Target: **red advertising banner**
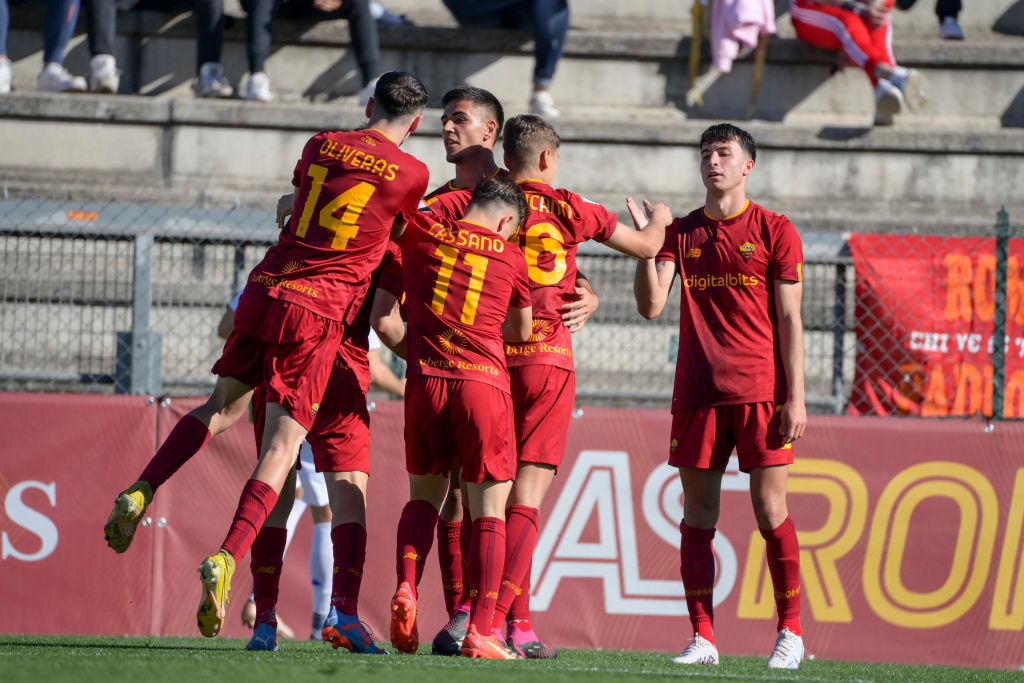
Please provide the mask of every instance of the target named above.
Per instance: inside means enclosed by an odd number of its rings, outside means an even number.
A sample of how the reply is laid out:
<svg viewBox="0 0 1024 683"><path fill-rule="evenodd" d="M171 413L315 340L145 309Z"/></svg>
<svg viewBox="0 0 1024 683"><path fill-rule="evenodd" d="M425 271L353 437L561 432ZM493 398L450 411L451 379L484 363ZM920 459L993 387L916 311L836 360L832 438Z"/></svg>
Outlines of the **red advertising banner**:
<svg viewBox="0 0 1024 683"><path fill-rule="evenodd" d="M804 635L808 651L819 659L886 661L1018 669L1024 662L1024 463L1020 456L1024 423L1002 423L989 430L981 421L888 420L875 417L812 417L790 476L790 509L800 536ZM223 539L242 484L254 465L251 431L243 424L216 439L159 491L132 548L118 556L104 545L100 532L115 493L136 477L158 441L196 401L176 399L167 407L147 403L146 397L118 397L0 394L4 446L0 452L0 606L0 632L192 635L199 589L195 568ZM678 526L683 508L678 472L665 465L670 419L668 412L587 407L572 422L566 458L544 505L533 569L532 603L536 628L553 646L641 649L676 654L691 636L679 576ZM775 613L762 540L754 526L746 476L732 468L723 479L722 516L717 533L716 639L722 654L767 655L775 639ZM404 468L401 403L380 401L372 414L373 468L369 491L369 540L359 612L381 640L387 637L388 606L395 582L395 527L408 493ZM310 614L308 522L304 522L285 562L279 612L304 638ZM421 586L420 634L426 644L445 621L436 559L430 558ZM245 558L235 575L225 636L246 636L237 618L250 584Z"/></svg>
<svg viewBox="0 0 1024 683"><path fill-rule="evenodd" d="M993 358L996 260L994 239L904 235L852 234L848 239L856 273L856 332L858 347L854 386L848 410L852 414L942 416L993 415ZM1024 280L1020 272L1024 240L1011 239L1007 273L1006 358L1004 416L1024 418Z"/></svg>

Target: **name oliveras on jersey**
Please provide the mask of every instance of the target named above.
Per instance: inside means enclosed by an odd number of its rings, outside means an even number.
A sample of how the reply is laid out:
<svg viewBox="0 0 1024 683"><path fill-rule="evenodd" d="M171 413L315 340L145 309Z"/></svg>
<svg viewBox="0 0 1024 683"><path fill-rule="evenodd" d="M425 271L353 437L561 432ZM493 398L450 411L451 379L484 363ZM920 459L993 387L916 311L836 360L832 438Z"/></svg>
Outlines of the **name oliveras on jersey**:
<svg viewBox="0 0 1024 683"><path fill-rule="evenodd" d="M337 141L329 139L325 139L319 151L320 155L335 159L339 159L349 166L371 172L387 180L394 180L400 168L399 164L388 164L385 159L380 159L364 151L354 149L348 145L339 145Z"/></svg>

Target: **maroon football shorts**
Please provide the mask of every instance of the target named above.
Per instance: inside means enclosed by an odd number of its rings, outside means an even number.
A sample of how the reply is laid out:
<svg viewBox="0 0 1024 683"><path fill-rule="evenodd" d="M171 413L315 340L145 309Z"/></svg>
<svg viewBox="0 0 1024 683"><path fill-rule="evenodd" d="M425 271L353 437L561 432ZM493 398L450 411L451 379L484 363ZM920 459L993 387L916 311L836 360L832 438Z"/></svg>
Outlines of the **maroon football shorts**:
<svg viewBox="0 0 1024 683"><path fill-rule="evenodd" d="M411 474L448 474L454 463L461 463L461 477L465 482L502 481L514 479L516 468L512 402L508 394L484 382L419 375L408 379L405 400L405 434L407 471Z"/></svg>
<svg viewBox="0 0 1024 683"><path fill-rule="evenodd" d="M781 406L771 402L685 408L673 413L669 465L675 467L691 467L724 471L734 448L737 452L740 470L746 472L758 467L793 464L793 444L784 445L779 429L781 422Z"/></svg>
<svg viewBox="0 0 1024 683"><path fill-rule="evenodd" d="M515 415L516 442L519 462L526 462L559 466L564 455L568 431L575 398L575 372L551 365L527 365L509 368L512 398Z"/></svg>
<svg viewBox="0 0 1024 683"><path fill-rule="evenodd" d="M326 318L297 305L258 295L243 294L235 314L233 331L226 342L221 357L213 366L213 372L222 377L232 377L251 387L264 386L266 402L281 404L289 414L307 430L311 428L333 367L333 361L342 340L344 325Z"/></svg>
<svg viewBox="0 0 1024 683"><path fill-rule="evenodd" d="M350 383L332 380L325 391L317 416L307 437L312 449L316 472L344 472L351 471L370 472L370 436L369 427L370 419L365 395L359 387Z"/></svg>

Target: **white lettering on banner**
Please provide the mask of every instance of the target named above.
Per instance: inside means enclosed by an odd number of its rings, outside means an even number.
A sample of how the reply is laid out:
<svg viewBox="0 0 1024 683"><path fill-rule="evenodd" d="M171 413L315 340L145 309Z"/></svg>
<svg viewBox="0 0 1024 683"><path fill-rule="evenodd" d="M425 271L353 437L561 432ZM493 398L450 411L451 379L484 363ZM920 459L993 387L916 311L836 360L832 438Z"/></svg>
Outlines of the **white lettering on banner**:
<svg viewBox="0 0 1024 683"><path fill-rule="evenodd" d="M48 517L29 507L22 501L22 493L30 487L45 492L52 508L56 506L56 483L45 484L37 481L24 481L11 488L5 497L4 508L7 517L13 522L39 537L42 541L41 548L33 553L24 553L15 548L6 531L2 533L2 551L0 559L11 557L28 562L40 561L46 558L56 549L58 541L58 528Z"/></svg>
<svg viewBox="0 0 1024 683"><path fill-rule="evenodd" d="M686 615L687 611L681 581L642 579L640 575L628 453L620 451L587 451L580 452L538 541L533 562L535 581L530 607L538 612L548 609L563 578L602 578L605 611L611 614ZM642 509L649 527L672 548L679 549L678 523L682 516L681 489L677 470L665 465L655 469L647 479L642 494ZM714 604L719 604L729 596L739 571L734 547L722 533L715 538L715 549L719 564L719 578L715 588ZM740 475L737 470L723 478L723 490L749 490L746 475ZM585 528L595 513L599 541L581 542Z"/></svg>

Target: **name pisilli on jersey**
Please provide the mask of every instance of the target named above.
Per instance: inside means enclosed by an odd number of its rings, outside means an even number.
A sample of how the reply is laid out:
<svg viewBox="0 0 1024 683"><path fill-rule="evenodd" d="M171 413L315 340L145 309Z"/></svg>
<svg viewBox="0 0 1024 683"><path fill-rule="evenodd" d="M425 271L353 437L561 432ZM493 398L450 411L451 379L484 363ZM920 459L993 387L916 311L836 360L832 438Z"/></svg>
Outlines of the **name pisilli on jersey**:
<svg viewBox="0 0 1024 683"><path fill-rule="evenodd" d="M408 376L427 375L454 379L482 381L509 393L509 377L504 357L501 329L509 308L524 308L530 305L530 295L523 255L516 247L491 230L472 223L421 213L411 219L405 232L398 241L401 249L405 295L405 308L408 325L407 350Z"/></svg>
<svg viewBox="0 0 1024 683"><path fill-rule="evenodd" d="M533 310L533 332L528 341L520 343L505 343L506 359L509 367L544 364L574 371L571 334L562 321L562 306L579 299L574 289L577 276L576 255L578 244L590 239L605 241L610 238L618 223L617 215L603 207L567 190L554 188L540 181L532 180L518 183L525 193L531 212L517 239L527 264Z"/></svg>
<svg viewBox="0 0 1024 683"><path fill-rule="evenodd" d="M296 188L294 209L277 242L250 274L247 290L300 305L322 316L348 324L354 319L365 297L370 276L380 263L396 216L406 220L415 213L428 181L429 172L422 162L399 149L398 145L377 129L325 133L312 137L306 144L294 171L293 184Z"/></svg>
<svg viewBox="0 0 1024 683"><path fill-rule="evenodd" d="M786 217L749 202L743 211L722 221L709 217L702 208L674 221L666 231L666 240L655 261L674 261L682 282L679 345L672 409L690 407L786 400L787 386L776 333L777 319L774 285L777 280L802 281L802 244L796 229Z"/></svg>

